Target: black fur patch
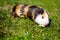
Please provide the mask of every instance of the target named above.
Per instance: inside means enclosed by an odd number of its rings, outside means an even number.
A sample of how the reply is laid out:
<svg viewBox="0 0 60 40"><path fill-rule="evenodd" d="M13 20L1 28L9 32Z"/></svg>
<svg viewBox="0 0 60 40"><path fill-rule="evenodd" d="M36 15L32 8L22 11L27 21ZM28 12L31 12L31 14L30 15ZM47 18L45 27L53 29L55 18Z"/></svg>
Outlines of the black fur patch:
<svg viewBox="0 0 60 40"><path fill-rule="evenodd" d="M36 12L36 13L43 14L44 12L44 10L43 9L36 6L30 6L29 8L32 10L34 10L35 8Z"/></svg>
<svg viewBox="0 0 60 40"><path fill-rule="evenodd" d="M33 13L32 12L34 11L34 19L35 19L37 15L45 13L44 12L44 10L43 9L36 6L30 6L28 11L27 16L31 19L32 19L32 15Z"/></svg>
<svg viewBox="0 0 60 40"><path fill-rule="evenodd" d="M15 12L17 6L16 4L13 8L12 13L11 15L15 17L17 16Z"/></svg>
<svg viewBox="0 0 60 40"><path fill-rule="evenodd" d="M16 8L18 5L16 5L14 6L12 11L15 12Z"/></svg>

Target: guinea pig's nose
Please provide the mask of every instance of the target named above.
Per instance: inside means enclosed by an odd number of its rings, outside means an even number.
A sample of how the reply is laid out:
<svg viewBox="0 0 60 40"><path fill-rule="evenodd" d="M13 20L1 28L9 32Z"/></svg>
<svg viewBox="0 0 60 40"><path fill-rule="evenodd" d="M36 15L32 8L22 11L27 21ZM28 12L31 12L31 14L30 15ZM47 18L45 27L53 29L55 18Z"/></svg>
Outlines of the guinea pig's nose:
<svg viewBox="0 0 60 40"><path fill-rule="evenodd" d="M44 27L46 27L50 26L51 22L51 19L49 19L49 24Z"/></svg>

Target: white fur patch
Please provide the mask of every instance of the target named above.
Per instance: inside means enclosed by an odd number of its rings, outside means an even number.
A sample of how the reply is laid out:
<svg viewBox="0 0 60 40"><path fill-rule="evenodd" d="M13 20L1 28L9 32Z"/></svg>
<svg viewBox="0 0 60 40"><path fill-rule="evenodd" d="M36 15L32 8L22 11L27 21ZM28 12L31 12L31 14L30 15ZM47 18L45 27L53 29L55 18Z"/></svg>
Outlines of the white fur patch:
<svg viewBox="0 0 60 40"><path fill-rule="evenodd" d="M35 20L34 21L40 25L38 26L44 27L49 23L48 14L46 13L44 14L46 15L43 19L41 14L37 15Z"/></svg>

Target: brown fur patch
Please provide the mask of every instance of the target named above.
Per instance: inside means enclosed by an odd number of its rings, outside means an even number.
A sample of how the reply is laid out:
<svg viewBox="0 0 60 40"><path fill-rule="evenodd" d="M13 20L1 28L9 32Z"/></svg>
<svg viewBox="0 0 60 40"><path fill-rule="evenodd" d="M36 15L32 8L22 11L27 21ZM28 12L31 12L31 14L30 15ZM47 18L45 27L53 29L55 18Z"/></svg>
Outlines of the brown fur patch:
<svg viewBox="0 0 60 40"><path fill-rule="evenodd" d="M16 13L19 17L21 13L20 12L21 8L23 5L22 3L20 6L19 4L16 8Z"/></svg>
<svg viewBox="0 0 60 40"><path fill-rule="evenodd" d="M44 9L44 13L42 15L43 19L46 15L46 11Z"/></svg>
<svg viewBox="0 0 60 40"><path fill-rule="evenodd" d="M27 17L27 14L30 14L28 13L29 7L32 5L27 5L29 6L25 7L24 12L25 17Z"/></svg>
<svg viewBox="0 0 60 40"><path fill-rule="evenodd" d="M32 19L34 20L35 19L35 15L33 10L32 15Z"/></svg>

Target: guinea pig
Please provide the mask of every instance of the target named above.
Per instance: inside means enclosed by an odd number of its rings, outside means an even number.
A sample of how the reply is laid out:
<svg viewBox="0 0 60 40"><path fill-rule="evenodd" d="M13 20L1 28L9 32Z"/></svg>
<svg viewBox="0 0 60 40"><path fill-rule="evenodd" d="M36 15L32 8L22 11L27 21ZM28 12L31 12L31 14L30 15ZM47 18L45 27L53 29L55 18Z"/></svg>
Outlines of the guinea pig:
<svg viewBox="0 0 60 40"><path fill-rule="evenodd" d="M47 27L45 26L49 25L50 22L49 19L47 11L38 6L32 5L21 4L17 4L19 5L16 5L13 7L12 14L14 17L17 16L21 17L25 17L26 18L27 17L32 20L36 22L38 24L39 24L40 27Z"/></svg>

